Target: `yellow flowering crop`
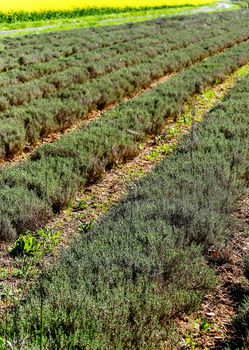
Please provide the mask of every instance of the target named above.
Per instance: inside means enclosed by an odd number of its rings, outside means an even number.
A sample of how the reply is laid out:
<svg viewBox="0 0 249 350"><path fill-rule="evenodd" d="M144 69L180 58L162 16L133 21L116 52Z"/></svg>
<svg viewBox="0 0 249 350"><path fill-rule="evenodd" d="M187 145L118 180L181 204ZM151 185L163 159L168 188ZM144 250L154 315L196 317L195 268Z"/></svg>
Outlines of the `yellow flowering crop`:
<svg viewBox="0 0 249 350"><path fill-rule="evenodd" d="M0 12L19 11L30 11L59 10L68 10L78 8L99 7L134 7L157 6L164 6L162 5L175 6L188 4L195 5L200 5L214 2L214 0L135 0L110 0L112 1L100 0L91 1L87 0L0 0Z"/></svg>

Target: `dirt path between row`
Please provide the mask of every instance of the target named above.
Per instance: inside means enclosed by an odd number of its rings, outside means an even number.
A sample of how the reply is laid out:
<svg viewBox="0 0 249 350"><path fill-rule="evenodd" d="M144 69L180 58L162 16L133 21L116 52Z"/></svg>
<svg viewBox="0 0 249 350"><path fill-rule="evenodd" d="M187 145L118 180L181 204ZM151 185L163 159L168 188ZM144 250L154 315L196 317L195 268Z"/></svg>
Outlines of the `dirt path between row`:
<svg viewBox="0 0 249 350"><path fill-rule="evenodd" d="M48 26L34 27L27 28L12 30L4 31L0 31L0 35L7 35L20 33L31 32L44 30L49 29L55 28L58 26L54 25L46 25Z"/></svg>

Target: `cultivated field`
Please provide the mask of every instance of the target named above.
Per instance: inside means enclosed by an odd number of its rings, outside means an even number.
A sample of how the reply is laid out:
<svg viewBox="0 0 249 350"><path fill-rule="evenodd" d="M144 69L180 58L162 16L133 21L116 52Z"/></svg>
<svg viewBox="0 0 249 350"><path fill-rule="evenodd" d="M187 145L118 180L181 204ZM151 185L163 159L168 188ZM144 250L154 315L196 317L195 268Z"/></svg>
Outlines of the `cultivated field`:
<svg viewBox="0 0 249 350"><path fill-rule="evenodd" d="M19 302L5 293L0 300L0 349L98 349L193 349L194 343L180 342L175 326L184 315L198 309L205 295L211 292L217 282L212 266L229 260L227 253L231 234L231 216L240 197L246 192L248 175L249 109L249 40L248 11L242 11L177 17L116 26L110 26L5 39L1 41L0 64L0 240L13 243L5 255L0 255L0 261L17 261L19 274L6 274L4 285L15 285L14 292L19 294L17 278L24 279L26 286ZM104 174L123 163L132 162L144 149L150 139L150 159L160 152L161 162L133 186L125 196L94 224L83 215L87 205L82 199L76 208L72 202L91 184L101 181ZM70 227L71 242L49 266L41 267L58 243L60 235L51 228L56 216L70 222L64 211L77 208L76 226ZM205 110L203 122L196 124L198 95L212 96L213 89L224 89L229 81L225 99L217 96L217 102ZM30 273L23 269L24 264L40 266L42 272L36 283L30 284ZM246 329L248 299L236 321ZM185 109L190 110L190 119L185 118ZM248 273L248 258L244 263Z"/></svg>
<svg viewBox="0 0 249 350"><path fill-rule="evenodd" d="M2 63L1 96L1 113L0 154L3 159L11 157L36 143L41 139L57 131L65 130L79 120L88 118L90 112L102 109L140 91L154 81L170 73L186 69L158 88L118 107L87 127L83 127L66 135L56 142L39 148L30 159L15 167L2 169L0 176L2 203L0 208L1 236L6 239L14 237L25 229L35 229L48 220L54 212L58 212L65 207L75 194L85 183L101 176L102 172L118 160L122 161L135 155L140 142L149 134L156 133L163 127L165 118L177 118L188 98L205 86L223 80L226 75L247 62L249 55L249 31L247 23L247 13L238 16L230 15L219 15L220 21L214 16L200 16L170 21L170 27L167 21L162 20L141 25L119 27L98 29L85 31L81 40L82 31L57 34L48 34L38 38L30 36L26 38L6 40ZM50 49L47 45L48 35L50 39ZM21 47L22 55L18 55Z"/></svg>
<svg viewBox="0 0 249 350"><path fill-rule="evenodd" d="M94 2L87 0L69 0L65 1L55 0L52 2L48 0L42 1L40 0L32 2L29 0L22 0L22 3L18 0L10 0L7 2L1 2L0 7L0 11L6 12L17 11L46 11L50 10L54 11L59 10L68 10L86 8L104 8L108 7L117 8L133 8L150 7L171 6L194 5L198 6L199 5L206 4L214 2L214 0L139 0L135 2L130 0L112 0L114 1L95 0Z"/></svg>
<svg viewBox="0 0 249 350"><path fill-rule="evenodd" d="M215 280L211 270L206 265L202 255L203 250L218 240L221 245L226 239L225 233L229 224L229 217L239 192L243 187L238 175L237 169L244 169L246 157L245 141L248 137L249 130L247 112L249 107L248 102L249 82L247 77L239 83L226 100L208 115L205 122L198 128L195 136L198 140L198 144L191 142L191 138L187 137L173 157L164 161L136 187L136 193L132 193L108 215L104 218L93 232L83 234L62 256L56 265L45 274L40 283L29 295L27 302L18 309L20 333L22 337L29 335L32 339L27 348L36 348L35 344L39 344L40 327L41 297L44 313L44 347L51 349L57 348L122 349L146 349L163 348L169 336L169 321L173 318L195 308L199 303L204 292L214 285ZM10 335L14 330L14 323Z"/></svg>

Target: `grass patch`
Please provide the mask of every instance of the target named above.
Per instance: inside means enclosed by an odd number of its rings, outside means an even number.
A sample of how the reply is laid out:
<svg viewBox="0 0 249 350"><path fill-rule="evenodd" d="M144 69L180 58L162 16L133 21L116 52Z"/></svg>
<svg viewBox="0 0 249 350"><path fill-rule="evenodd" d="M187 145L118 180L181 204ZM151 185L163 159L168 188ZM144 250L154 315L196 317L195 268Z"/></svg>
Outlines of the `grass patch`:
<svg viewBox="0 0 249 350"><path fill-rule="evenodd" d="M167 5L151 6L135 6L114 7L110 6L106 7L90 7L80 8L65 10L56 10L26 11L22 10L14 11L0 11L0 23L10 23L24 21L29 21L46 20L62 18L71 18L100 15L101 16L111 14L117 14L147 11L164 10L183 8L190 6L193 7L197 7L201 5L206 5L205 2L200 1L196 1L195 3L178 4L174 6ZM210 4L211 0L206 2Z"/></svg>

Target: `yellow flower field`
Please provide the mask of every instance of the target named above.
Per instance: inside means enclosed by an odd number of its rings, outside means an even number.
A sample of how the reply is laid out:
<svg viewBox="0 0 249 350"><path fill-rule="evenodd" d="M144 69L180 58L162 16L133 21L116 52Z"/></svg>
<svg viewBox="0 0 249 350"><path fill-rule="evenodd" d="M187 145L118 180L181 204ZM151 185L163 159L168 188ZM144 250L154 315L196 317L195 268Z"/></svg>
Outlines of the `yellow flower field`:
<svg viewBox="0 0 249 350"><path fill-rule="evenodd" d="M214 0L135 0L114 0L110 1L100 0L91 1L87 0L20 0L0 0L0 12L21 11L30 11L57 10L65 10L78 8L97 7L134 7L157 6L164 6L162 5L175 6L188 4L195 5L200 5L214 2Z"/></svg>

